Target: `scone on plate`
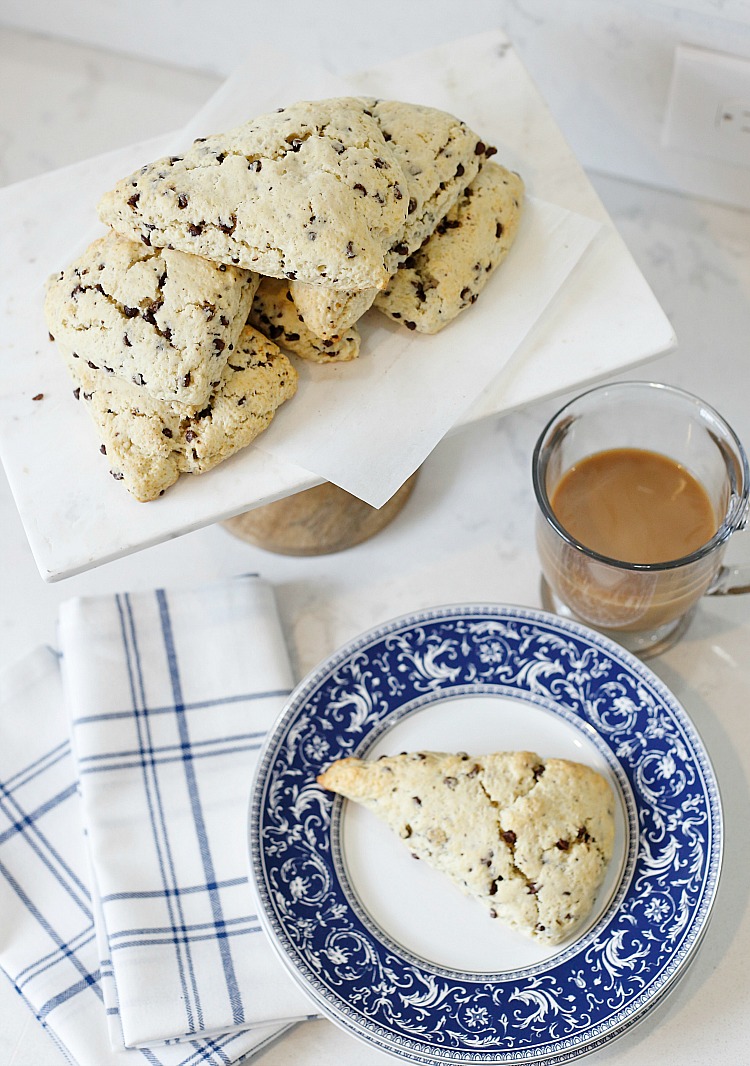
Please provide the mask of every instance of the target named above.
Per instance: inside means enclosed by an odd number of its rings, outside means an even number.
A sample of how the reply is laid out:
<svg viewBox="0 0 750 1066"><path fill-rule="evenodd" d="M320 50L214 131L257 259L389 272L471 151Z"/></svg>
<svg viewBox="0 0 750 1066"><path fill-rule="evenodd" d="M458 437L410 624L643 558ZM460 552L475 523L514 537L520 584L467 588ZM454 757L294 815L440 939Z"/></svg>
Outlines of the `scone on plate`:
<svg viewBox="0 0 750 1066"><path fill-rule="evenodd" d="M489 161L481 170L419 250L405 260L384 291L376 294L374 307L410 329L431 334L439 331L475 302L491 276L506 258L516 238L523 209L524 185L519 175Z"/></svg>
<svg viewBox="0 0 750 1066"><path fill-rule="evenodd" d="M256 274L174 250L149 247L111 232L93 242L78 258L48 282L44 311L48 328L55 339L76 353L81 359L179 409L203 407L220 380L222 372L244 326L259 279Z"/></svg>
<svg viewBox="0 0 750 1066"><path fill-rule="evenodd" d="M414 855L448 876L461 890L485 904L491 917L537 940L554 946L571 936L591 912L614 850L614 795L608 782L597 772L583 764L559 759L543 759L533 752L503 752L480 756L419 751L368 761L348 757L334 763L316 779L321 786L369 808L392 828Z"/></svg>
<svg viewBox="0 0 750 1066"><path fill-rule="evenodd" d="M100 447L113 477L122 483L135 498L143 502L158 498L184 473L202 474L252 442L271 422L278 407L293 396L297 386L297 373L287 357L270 341L250 327L245 327L222 371L218 385L202 410L177 412L173 405L152 398L145 390L105 373L101 368L93 367L64 344L60 346L76 386L74 394L87 408L98 432Z"/></svg>

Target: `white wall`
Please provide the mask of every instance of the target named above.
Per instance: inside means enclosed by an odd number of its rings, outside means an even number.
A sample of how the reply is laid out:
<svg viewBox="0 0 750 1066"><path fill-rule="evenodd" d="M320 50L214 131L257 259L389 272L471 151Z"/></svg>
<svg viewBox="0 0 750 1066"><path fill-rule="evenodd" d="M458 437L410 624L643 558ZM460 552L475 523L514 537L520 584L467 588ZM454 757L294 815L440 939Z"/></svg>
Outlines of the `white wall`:
<svg viewBox="0 0 750 1066"><path fill-rule="evenodd" d="M750 0L463 0L246 0L126 0L1 0L0 22L173 64L225 75L240 61L247 42L265 41L285 50L291 64L317 51L331 71L343 73L498 25L508 32L583 165L590 169L750 209L750 170L662 147L661 139L675 46L686 43L750 58Z"/></svg>

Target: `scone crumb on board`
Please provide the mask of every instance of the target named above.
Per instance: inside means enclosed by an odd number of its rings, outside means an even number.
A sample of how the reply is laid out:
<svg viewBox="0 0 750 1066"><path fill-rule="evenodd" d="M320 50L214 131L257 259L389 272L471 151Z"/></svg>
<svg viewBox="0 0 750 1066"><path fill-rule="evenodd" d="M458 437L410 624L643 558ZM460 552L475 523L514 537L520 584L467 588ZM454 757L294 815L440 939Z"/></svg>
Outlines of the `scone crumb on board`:
<svg viewBox="0 0 750 1066"><path fill-rule="evenodd" d="M319 785L373 810L404 842L412 853L446 875L465 893L485 904L491 917L539 941L555 945L569 938L590 915L614 851L614 792L604 777L589 766L563 759L544 759L533 752L503 752L480 756L418 751L366 761L351 757L337 761L316 778Z"/></svg>

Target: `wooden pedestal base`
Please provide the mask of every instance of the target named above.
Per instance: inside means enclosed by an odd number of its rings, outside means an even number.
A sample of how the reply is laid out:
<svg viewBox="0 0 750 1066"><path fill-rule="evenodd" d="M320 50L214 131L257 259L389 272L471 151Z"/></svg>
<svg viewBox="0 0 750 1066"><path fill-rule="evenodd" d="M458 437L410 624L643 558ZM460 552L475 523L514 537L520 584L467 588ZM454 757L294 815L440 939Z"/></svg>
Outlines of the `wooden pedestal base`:
<svg viewBox="0 0 750 1066"><path fill-rule="evenodd" d="M366 540L388 525L401 510L411 494L418 475L417 470L382 508L376 509L332 484L327 483L228 519L221 524L235 536L265 550L285 555L312 556L342 551Z"/></svg>

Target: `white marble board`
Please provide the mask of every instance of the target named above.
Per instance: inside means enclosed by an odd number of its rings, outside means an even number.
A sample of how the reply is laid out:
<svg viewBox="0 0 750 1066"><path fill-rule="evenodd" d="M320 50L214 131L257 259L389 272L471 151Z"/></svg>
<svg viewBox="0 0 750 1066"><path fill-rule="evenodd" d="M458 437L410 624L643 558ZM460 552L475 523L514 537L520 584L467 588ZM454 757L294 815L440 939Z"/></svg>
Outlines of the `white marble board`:
<svg viewBox="0 0 750 1066"><path fill-rule="evenodd" d="M65 189L90 193L90 224L94 228L96 193L133 167L127 160L152 158L170 149L161 138L0 191L0 220L10 248L0 268L3 371L0 380L0 451L39 571L45 580L58 580L316 484L322 476L273 455L258 443L202 478L184 478L160 500L146 505L136 503L104 471L86 419L71 417L70 381L40 325L39 342L31 351L15 351L9 340L21 293L40 301L40 282L67 260L81 237L80 226L66 225ZM671 349L676 341L671 327L506 37L495 31L397 61L336 84L324 73L299 69L277 88L293 99L346 91L417 100L458 113L501 147L502 161L522 172L530 195L601 224L596 236L527 337L513 352L498 353L499 374L454 424L456 428L618 372ZM266 51L252 62L273 62L278 83L278 60ZM217 96L231 94L232 78ZM211 104L187 128L193 130Z"/></svg>

